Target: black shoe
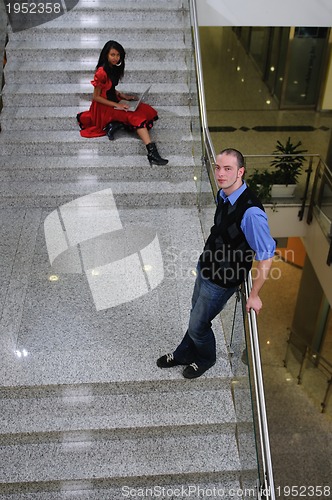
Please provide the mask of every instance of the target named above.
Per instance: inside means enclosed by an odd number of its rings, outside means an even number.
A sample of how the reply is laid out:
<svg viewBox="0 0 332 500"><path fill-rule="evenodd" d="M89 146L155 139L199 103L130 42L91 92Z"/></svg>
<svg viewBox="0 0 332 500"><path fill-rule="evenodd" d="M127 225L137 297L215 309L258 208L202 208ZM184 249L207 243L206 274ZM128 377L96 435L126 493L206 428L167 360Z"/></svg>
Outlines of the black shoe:
<svg viewBox="0 0 332 500"><path fill-rule="evenodd" d="M166 165L168 162L168 160L161 157L157 149L156 144L152 142L152 143L147 144L146 146L148 153L147 157L151 167L152 165L153 164L154 164L162 166Z"/></svg>
<svg viewBox="0 0 332 500"><path fill-rule="evenodd" d="M184 364L175 360L173 355L174 354L170 353L160 357L157 361L157 366L160 368L169 368L180 365Z"/></svg>
<svg viewBox="0 0 332 500"><path fill-rule="evenodd" d="M81 122L80 117L82 113L78 113L76 116L77 121L81 130L83 129L83 126Z"/></svg>
<svg viewBox="0 0 332 500"><path fill-rule="evenodd" d="M119 130L124 128L124 127L123 123L114 121L115 122L111 122L105 126L103 130L106 131L106 134L109 139L109 140L113 141L115 139L114 134Z"/></svg>
<svg viewBox="0 0 332 500"><path fill-rule="evenodd" d="M202 365L200 366L195 363L191 363L190 365L186 367L183 371L183 376L186 378L191 379L200 377L203 374L210 368L215 364L213 363L212 365L208 366Z"/></svg>

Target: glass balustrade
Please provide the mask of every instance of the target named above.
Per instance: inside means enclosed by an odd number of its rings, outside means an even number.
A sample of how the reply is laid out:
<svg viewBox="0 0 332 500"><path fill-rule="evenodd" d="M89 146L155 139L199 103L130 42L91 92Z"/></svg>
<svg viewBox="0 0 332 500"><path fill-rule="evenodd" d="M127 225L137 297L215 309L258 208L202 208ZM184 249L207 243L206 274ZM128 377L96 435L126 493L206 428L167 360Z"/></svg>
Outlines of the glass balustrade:
<svg viewBox="0 0 332 500"><path fill-rule="evenodd" d="M332 415L332 364L308 345L297 335L293 332L290 333L284 363L285 366L293 378L297 379L298 383L302 385L306 392L317 407L322 411Z"/></svg>
<svg viewBox="0 0 332 500"><path fill-rule="evenodd" d="M316 168L315 183L315 188L311 195L310 207L319 223L323 232L327 238L332 238L332 174L330 170L324 162L320 161L317 170Z"/></svg>

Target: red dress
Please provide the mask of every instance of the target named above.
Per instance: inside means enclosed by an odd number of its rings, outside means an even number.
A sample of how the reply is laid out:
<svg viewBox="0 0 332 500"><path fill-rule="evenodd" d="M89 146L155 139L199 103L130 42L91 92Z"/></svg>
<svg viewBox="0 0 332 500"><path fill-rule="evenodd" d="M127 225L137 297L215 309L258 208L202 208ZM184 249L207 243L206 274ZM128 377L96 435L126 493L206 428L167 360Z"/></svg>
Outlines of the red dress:
<svg viewBox="0 0 332 500"><path fill-rule="evenodd" d="M146 103L140 103L137 109L133 112L129 112L122 110L93 101L92 101L90 109L77 115L78 122L81 128L80 135L89 138L103 136L107 134L104 128L110 121L117 121L125 124L133 130L144 127L151 129L154 121L158 119L157 111ZM101 89L101 97L107 98L107 92L113 87L113 83L108 77L103 67L99 67L96 71L92 85Z"/></svg>

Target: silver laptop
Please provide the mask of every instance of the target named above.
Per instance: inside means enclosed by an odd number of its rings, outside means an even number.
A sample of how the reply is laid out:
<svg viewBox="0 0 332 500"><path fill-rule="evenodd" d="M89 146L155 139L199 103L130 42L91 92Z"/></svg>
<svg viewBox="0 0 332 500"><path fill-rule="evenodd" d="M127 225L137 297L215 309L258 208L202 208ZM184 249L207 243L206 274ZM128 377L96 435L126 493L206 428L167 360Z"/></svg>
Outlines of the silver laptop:
<svg viewBox="0 0 332 500"><path fill-rule="evenodd" d="M148 94L151 87L151 84L141 95L138 100L134 101L121 100L118 102L122 104L126 104L129 106L127 110L126 108L126 111L135 111L141 102L142 102L146 99L147 95ZM119 109L116 107L115 105L115 109Z"/></svg>

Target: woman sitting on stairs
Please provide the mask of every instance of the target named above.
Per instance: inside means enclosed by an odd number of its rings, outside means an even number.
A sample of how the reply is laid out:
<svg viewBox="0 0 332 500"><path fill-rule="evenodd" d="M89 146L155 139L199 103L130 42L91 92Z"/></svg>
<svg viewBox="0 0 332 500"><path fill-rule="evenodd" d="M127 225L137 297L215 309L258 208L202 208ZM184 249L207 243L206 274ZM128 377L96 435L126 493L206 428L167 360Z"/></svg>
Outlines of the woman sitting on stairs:
<svg viewBox="0 0 332 500"><path fill-rule="evenodd" d="M129 105L118 102L121 100L131 101L136 99L136 97L124 94L116 90L116 86L124 74L125 64L125 50L118 42L111 40L105 44L100 54L93 81L91 82L94 87L92 102L89 110L78 114L77 119L81 129L81 136L90 138L107 135L110 140L114 140L114 133L121 128L126 128L130 130L135 130L140 138L146 146L148 152L147 156L150 164L163 165L167 164L168 160L161 158L154 142L151 142L149 131L152 127L154 121L158 119L158 115L156 110L147 104L141 102L135 111L131 112L126 111Z"/></svg>

